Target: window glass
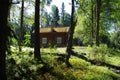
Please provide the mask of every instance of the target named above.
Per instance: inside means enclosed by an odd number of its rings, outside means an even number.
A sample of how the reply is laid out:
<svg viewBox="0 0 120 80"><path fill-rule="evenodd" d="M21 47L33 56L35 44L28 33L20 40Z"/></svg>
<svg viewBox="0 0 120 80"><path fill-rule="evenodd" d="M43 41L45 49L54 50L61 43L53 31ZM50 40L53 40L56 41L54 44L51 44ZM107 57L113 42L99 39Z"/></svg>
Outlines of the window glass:
<svg viewBox="0 0 120 80"><path fill-rule="evenodd" d="M42 38L42 42L43 44L47 44L47 38Z"/></svg>
<svg viewBox="0 0 120 80"><path fill-rule="evenodd" d="M57 37L57 43L60 43L58 44L62 43L62 38L61 37Z"/></svg>

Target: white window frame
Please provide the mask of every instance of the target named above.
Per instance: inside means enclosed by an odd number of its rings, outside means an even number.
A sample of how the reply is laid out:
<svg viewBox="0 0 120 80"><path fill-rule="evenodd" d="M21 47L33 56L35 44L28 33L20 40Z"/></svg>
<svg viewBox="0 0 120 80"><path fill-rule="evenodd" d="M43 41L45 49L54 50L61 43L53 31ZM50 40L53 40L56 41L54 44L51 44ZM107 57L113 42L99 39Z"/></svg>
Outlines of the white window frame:
<svg viewBox="0 0 120 80"><path fill-rule="evenodd" d="M57 37L57 41L56 39L57 43L57 44L61 44L62 42L62 37Z"/></svg>
<svg viewBox="0 0 120 80"><path fill-rule="evenodd" d="M47 38L45 37L43 38L42 39L42 44L47 44Z"/></svg>

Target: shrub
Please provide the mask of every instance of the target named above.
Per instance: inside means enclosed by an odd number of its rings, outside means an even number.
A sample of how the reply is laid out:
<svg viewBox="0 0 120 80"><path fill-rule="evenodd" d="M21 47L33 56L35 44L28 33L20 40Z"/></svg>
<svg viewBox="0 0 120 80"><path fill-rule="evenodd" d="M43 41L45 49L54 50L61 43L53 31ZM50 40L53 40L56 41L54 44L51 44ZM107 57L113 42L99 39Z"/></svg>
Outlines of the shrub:
<svg viewBox="0 0 120 80"><path fill-rule="evenodd" d="M27 34L23 37L25 37L25 40L23 42L25 46L30 46L31 45L30 40L30 36L31 35Z"/></svg>
<svg viewBox="0 0 120 80"><path fill-rule="evenodd" d="M34 78L38 75L36 71L38 68L43 66L43 64L38 64L35 60L34 62L34 58L32 54L31 56L27 53L29 52L22 52L18 54L19 53L13 52L11 55L7 56L7 74L8 80L36 80Z"/></svg>
<svg viewBox="0 0 120 80"><path fill-rule="evenodd" d="M88 46L87 51L88 49L89 54L88 52L88 56L91 60L92 59L99 61L106 61L106 54L110 53L108 52L108 48L106 44L100 44L100 46L99 47L94 45L93 47Z"/></svg>

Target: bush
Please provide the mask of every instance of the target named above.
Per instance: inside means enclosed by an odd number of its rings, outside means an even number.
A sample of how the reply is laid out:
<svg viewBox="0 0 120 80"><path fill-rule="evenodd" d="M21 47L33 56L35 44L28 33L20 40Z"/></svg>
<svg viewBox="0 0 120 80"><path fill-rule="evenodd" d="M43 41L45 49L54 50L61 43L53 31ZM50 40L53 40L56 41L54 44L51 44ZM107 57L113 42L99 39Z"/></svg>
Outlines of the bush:
<svg viewBox="0 0 120 80"><path fill-rule="evenodd" d="M43 64L38 64L35 60L34 62L34 58L32 54L31 56L27 53L29 52L23 52L19 53L13 52L11 55L7 56L7 76L8 80L36 80L34 78L38 76L36 75L38 75L36 71L37 71L38 68L43 66Z"/></svg>
<svg viewBox="0 0 120 80"><path fill-rule="evenodd" d="M118 48L120 49L120 31L118 31L112 34L111 35L111 47Z"/></svg>
<svg viewBox="0 0 120 80"><path fill-rule="evenodd" d="M11 42L12 40L12 45L15 46L19 45L18 44L18 43L17 39L13 38L12 38Z"/></svg>
<svg viewBox="0 0 120 80"><path fill-rule="evenodd" d="M99 47L94 45L93 47L88 46L88 49L87 47L89 54L88 52L88 57L93 60L93 59L99 61L104 62L102 61L106 61L106 54L110 53L108 52L108 48L106 44L100 44L100 46Z"/></svg>
<svg viewBox="0 0 120 80"><path fill-rule="evenodd" d="M28 46L29 47L31 45L30 40L30 36L31 35L27 34L24 36L25 38L24 42L23 40L24 46Z"/></svg>

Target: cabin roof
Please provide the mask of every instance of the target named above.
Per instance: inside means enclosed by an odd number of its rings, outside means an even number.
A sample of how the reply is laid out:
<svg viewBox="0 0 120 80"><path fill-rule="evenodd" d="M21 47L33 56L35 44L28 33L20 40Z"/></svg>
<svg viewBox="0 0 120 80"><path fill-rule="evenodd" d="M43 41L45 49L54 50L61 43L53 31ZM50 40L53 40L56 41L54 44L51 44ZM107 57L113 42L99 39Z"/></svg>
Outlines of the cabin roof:
<svg viewBox="0 0 120 80"><path fill-rule="evenodd" d="M46 28L40 28L40 33L49 33L53 31L56 32L68 32L69 31L69 27L54 27L52 31L51 28L52 27L46 27L48 28L44 27Z"/></svg>

